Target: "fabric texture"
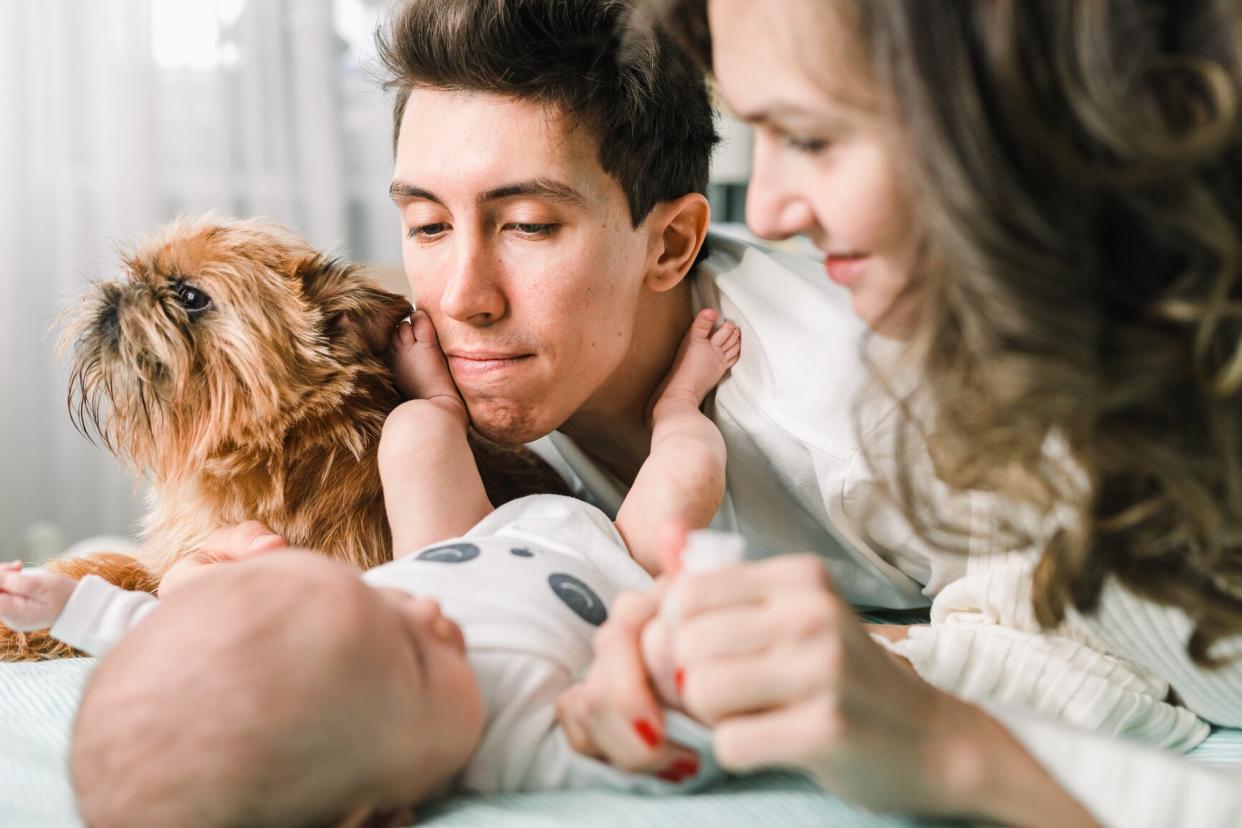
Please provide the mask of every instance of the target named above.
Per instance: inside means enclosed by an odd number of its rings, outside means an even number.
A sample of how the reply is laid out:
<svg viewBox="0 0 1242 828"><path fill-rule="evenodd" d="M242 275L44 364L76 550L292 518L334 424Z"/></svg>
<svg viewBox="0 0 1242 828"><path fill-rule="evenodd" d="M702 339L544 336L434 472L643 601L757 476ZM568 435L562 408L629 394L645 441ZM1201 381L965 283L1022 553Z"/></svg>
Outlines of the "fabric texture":
<svg viewBox="0 0 1242 828"><path fill-rule="evenodd" d="M154 610L159 603L156 597L147 593L124 590L95 575L88 575L79 581L65 606L50 629L50 634L55 638L93 656L102 657L122 639L124 635Z"/></svg>
<svg viewBox="0 0 1242 828"><path fill-rule="evenodd" d="M1008 563L972 567L972 571L943 590L933 603L930 626L912 628L908 637L889 648L908 659L924 679L963 698L1022 707L1051 715L1102 734L1117 735L1178 752L1199 744L1209 733L1209 725L1196 714L1227 717L1221 724L1236 724L1242 708L1242 662L1211 673L1191 664L1185 655L1186 623L1141 601L1117 588L1106 593L1101 612L1088 617L1075 615L1054 631L1044 631L1035 620L1031 604L1033 560L1015 557ZM1170 690L1176 690L1189 707L1166 703ZM1233 711L1227 702L1202 704L1203 696L1219 700L1232 692ZM1181 659L1152 659L1151 654L1169 655L1180 651Z"/></svg>
<svg viewBox="0 0 1242 828"><path fill-rule="evenodd" d="M805 826L842 826L846 828L893 828L936 823L869 813L823 794L807 779L791 774L771 774L724 780L702 792L654 797L614 791L568 791L458 796L419 813L419 825L530 828L610 826L705 828L751 828L756 825ZM96 660L83 658L28 664L0 664L0 825L10 828L71 828L79 825L66 772L67 748L78 697ZM1154 764L1164 776L1148 783L1145 798L1174 797L1179 768L1213 767L1222 773L1242 774L1242 730L1218 729L1186 759ZM1113 765L1106 765L1090 784L1100 786L1097 796L1122 801L1132 799L1134 778L1127 782ZM1049 762L1058 779L1084 772L1072 755L1082 736L1043 723L1051 743L1071 747L1059 761L1072 760L1068 767ZM1109 739L1123 753L1117 762L1134 753L1128 743ZM1174 819L1149 825L1199 825ZM1242 788L1238 775L1226 783ZM1014 722L1001 714L1002 721L1014 729Z"/></svg>

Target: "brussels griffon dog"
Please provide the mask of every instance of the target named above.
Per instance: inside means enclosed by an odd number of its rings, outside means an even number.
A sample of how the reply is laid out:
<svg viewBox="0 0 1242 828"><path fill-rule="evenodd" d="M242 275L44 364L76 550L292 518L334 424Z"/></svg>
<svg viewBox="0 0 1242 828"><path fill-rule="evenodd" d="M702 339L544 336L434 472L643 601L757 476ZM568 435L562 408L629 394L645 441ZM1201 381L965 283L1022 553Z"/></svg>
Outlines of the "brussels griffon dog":
<svg viewBox="0 0 1242 828"><path fill-rule="evenodd" d="M266 524L292 544L314 548L363 570L391 559L391 544L376 457L383 421L401 400L388 363L389 339L396 325L413 310L404 297L382 290L352 267L319 253L292 232L269 223L204 219L197 223L176 223L125 256L120 280L94 284L69 312L61 347L74 349L69 392L70 413L79 430L96 438L152 485L143 526L141 561L112 553L52 563L50 567L77 578L92 572L127 588L154 591L162 574L179 559L198 553L210 532L253 519ZM489 496L497 504L524 494L565 490L557 475L528 451L503 448L472 434L472 443ZM21 634L0 627L0 660L31 660L72 654L44 633Z"/></svg>

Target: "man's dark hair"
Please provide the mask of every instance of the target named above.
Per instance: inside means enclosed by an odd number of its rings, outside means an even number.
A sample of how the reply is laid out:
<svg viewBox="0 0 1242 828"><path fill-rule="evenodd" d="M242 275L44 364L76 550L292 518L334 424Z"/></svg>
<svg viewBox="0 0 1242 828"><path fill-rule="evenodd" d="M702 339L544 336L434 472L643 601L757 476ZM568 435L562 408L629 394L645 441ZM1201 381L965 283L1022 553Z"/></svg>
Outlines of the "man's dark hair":
<svg viewBox="0 0 1242 828"><path fill-rule="evenodd" d="M628 200L634 227L641 223L656 204L706 189L711 152L717 138L704 72L659 26L628 26L633 4L624 0L407 0L377 33L378 51L388 75L385 87L396 91L394 110L394 150L408 97L414 88L490 93L548 104L591 132L596 140L601 168L619 182Z"/></svg>

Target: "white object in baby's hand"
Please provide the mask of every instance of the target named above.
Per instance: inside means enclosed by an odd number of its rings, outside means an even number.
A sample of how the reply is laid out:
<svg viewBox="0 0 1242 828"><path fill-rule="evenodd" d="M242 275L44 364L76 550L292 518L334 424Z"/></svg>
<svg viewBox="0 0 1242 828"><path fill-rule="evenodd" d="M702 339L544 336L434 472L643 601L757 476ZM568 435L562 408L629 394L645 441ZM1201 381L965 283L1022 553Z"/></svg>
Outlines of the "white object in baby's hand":
<svg viewBox="0 0 1242 828"><path fill-rule="evenodd" d="M694 574L706 572L739 563L743 560L745 551L745 539L739 534L715 530L706 529L690 531L682 553L678 575L685 573ZM676 579L661 602L660 617L666 625L675 619L680 596Z"/></svg>
<svg viewBox="0 0 1242 828"><path fill-rule="evenodd" d="M713 530L697 530L689 533L682 555L678 574L664 596L657 615L644 627L641 643L644 660L657 693L666 704L677 705L680 695L676 679L669 633L678 616L677 607L680 599L679 580L681 575L705 572L741 562L744 558L745 540L738 534Z"/></svg>
<svg viewBox="0 0 1242 828"><path fill-rule="evenodd" d="M681 567L683 571L694 573L704 572L740 563L744 559L745 541L741 535L730 532L705 529L692 531L688 534L687 542L682 554Z"/></svg>

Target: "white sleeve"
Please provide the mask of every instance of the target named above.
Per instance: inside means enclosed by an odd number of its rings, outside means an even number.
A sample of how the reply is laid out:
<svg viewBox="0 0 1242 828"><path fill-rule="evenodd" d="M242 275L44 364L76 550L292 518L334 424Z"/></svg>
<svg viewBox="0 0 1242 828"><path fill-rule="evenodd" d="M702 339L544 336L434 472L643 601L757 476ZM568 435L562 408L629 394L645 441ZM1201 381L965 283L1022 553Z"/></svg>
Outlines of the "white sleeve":
<svg viewBox="0 0 1242 828"><path fill-rule="evenodd" d="M1193 662L1186 647L1193 631L1193 622L1183 610L1147 602L1111 579L1102 592L1097 610L1090 615L1072 614L1074 622L1086 628L1111 651L1121 654L1153 674L1165 678L1186 706L1214 724L1230 727L1242 727L1242 635L1235 635L1219 640L1208 653L1220 662L1217 668L1205 668Z"/></svg>
<svg viewBox="0 0 1242 828"><path fill-rule="evenodd" d="M919 674L930 683L963 698L1030 709L1103 734L1122 736L1167 749L1186 752L1207 737L1210 727L1189 709L1166 702L1174 676L1133 658L1132 653L1110 646L1094 635L1094 628L1073 619L1055 630L1044 631L1035 620L1030 598L1033 566L1029 558L1014 558L981 568L972 560L972 572L943 589L933 603L930 627L911 627L907 638L889 648L909 660Z"/></svg>
<svg viewBox="0 0 1242 828"><path fill-rule="evenodd" d="M95 575L86 575L78 584L50 631L52 637L94 656L102 657L158 605L158 599L148 593L124 590Z"/></svg>
<svg viewBox="0 0 1242 828"><path fill-rule="evenodd" d="M1242 781L1237 774L1196 763L1191 760L1115 738L1085 732L1022 711L987 705L989 710L1063 788L1104 825L1131 828L1164 828L1168 826L1194 826L1198 828L1235 828L1242 823Z"/></svg>

